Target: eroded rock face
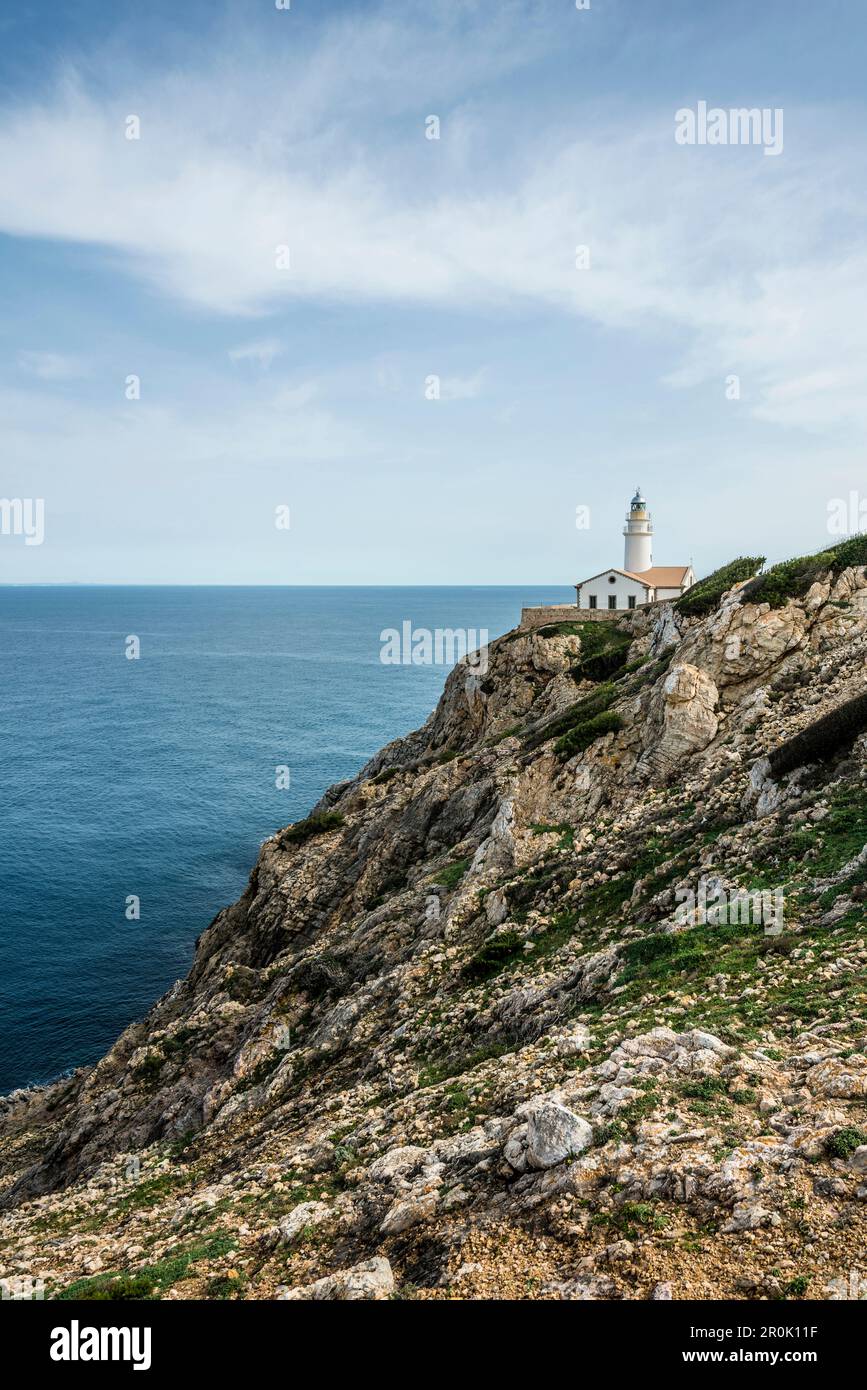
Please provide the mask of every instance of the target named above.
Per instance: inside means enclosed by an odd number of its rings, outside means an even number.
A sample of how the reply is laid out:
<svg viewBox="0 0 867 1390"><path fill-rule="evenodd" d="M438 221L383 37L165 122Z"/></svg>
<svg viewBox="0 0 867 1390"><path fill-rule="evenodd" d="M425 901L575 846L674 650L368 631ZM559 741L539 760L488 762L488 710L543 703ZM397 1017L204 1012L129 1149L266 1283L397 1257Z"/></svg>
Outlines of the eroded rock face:
<svg viewBox="0 0 867 1390"><path fill-rule="evenodd" d="M706 672L688 663L676 662L663 680L648 722L646 750L641 766L657 777L668 776L684 757L706 748L716 736L719 722L715 712L719 697L716 685Z"/></svg>
<svg viewBox="0 0 867 1390"><path fill-rule="evenodd" d="M432 748L457 748L470 746L485 738L498 737L515 724L516 718L531 714L535 717L555 712L575 698L575 687L567 672L581 650L580 637L555 634L544 639L530 633L509 634L495 647L491 645L488 672L478 675L460 665L448 676L444 697L422 732L425 744ZM378 756L368 767L376 768Z"/></svg>
<svg viewBox="0 0 867 1390"><path fill-rule="evenodd" d="M720 690L764 679L788 656L804 648L808 640L809 615L804 607L796 604L773 610L766 605L741 604L739 591L735 590L708 621L687 635L681 649L683 659L701 668Z"/></svg>
<svg viewBox="0 0 867 1390"><path fill-rule="evenodd" d="M604 686L572 674L579 635L512 633L492 644L488 672L456 669L425 728L385 747L356 777L329 789L318 806L337 820L300 842L278 833L264 844L244 896L202 932L192 970L94 1066L55 1086L0 1099L0 1167L4 1183L0 1280L40 1277L56 1292L75 1280L181 1264L193 1230L198 1257L171 1295L317 1299L424 1297L664 1298L784 1297L788 1282L809 1277L811 1292L848 1280L865 1247L867 1198L862 1118L867 1078L862 810L867 800L867 737L823 765L772 782L768 753L862 688L867 661L867 581L853 570L778 611L743 602L737 589L706 619L686 621L671 604L618 619L631 639L627 668ZM704 882L729 891L779 873L793 897L784 939L769 944L759 923L711 927L698 912L677 916L678 893ZM618 725L569 755L545 729L602 691Z"/></svg>
<svg viewBox="0 0 867 1390"><path fill-rule="evenodd" d="M680 657L704 669L717 686L725 703L740 699L759 684L774 676L799 667L814 654L820 653L824 645L862 636L867 604L867 590L863 570L848 569L836 578L816 582L802 601L788 603L778 609L742 601L743 585L738 585L708 619L692 628L685 636L680 648Z"/></svg>

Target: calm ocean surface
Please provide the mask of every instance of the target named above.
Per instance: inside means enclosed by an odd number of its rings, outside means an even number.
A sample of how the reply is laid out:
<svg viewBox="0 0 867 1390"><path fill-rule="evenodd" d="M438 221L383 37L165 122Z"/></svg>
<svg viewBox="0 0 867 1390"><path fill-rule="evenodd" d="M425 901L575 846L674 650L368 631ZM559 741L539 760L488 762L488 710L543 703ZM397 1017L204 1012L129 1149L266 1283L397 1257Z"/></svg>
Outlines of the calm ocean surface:
<svg viewBox="0 0 867 1390"><path fill-rule="evenodd" d="M487 628L492 638L517 624L522 604L570 601L571 591L555 586L521 588L0 588L0 786L0 1092L42 1080L99 1057L123 1029L189 968L194 940L218 910L242 892L263 838L305 814L329 784L351 775L384 743L419 726L434 706L447 673L443 667L385 666L380 661L380 632L410 619L416 627ZM141 898L141 921L126 921L125 900L132 893ZM132 633L141 639L141 659L125 659L125 638ZM292 769L288 791L274 785L277 765Z"/></svg>

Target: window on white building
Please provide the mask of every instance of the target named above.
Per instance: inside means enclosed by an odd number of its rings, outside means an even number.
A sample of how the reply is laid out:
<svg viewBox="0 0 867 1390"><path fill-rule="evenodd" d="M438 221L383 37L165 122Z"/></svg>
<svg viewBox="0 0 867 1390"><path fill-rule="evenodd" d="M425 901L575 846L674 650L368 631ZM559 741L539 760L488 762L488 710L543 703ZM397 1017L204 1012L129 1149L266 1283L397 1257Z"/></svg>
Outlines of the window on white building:
<svg viewBox="0 0 867 1390"><path fill-rule="evenodd" d="M628 606L630 609L634 609L636 605L636 599L635 595L629 595L628 598Z"/></svg>
<svg viewBox="0 0 867 1390"><path fill-rule="evenodd" d="M597 595L589 595L589 605L590 609L597 609Z"/></svg>
<svg viewBox="0 0 867 1390"><path fill-rule="evenodd" d="M617 600L616 595L609 595L608 600L608 608L612 610L616 609L617 605Z"/></svg>

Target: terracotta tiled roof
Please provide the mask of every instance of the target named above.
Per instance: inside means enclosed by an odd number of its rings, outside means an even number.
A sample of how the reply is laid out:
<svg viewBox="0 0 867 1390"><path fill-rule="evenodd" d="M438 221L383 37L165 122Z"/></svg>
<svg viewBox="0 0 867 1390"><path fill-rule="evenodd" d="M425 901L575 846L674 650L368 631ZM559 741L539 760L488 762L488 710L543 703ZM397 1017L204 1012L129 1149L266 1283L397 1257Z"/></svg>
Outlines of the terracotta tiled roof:
<svg viewBox="0 0 867 1390"><path fill-rule="evenodd" d="M633 576L638 579L655 587L679 587L683 585L690 566L656 566Z"/></svg>
<svg viewBox="0 0 867 1390"><path fill-rule="evenodd" d="M684 586L690 566L656 566L640 573L627 571L617 567L612 567L580 582L574 587L582 587L607 574L612 573L619 574L639 582L647 588L661 587L666 588Z"/></svg>

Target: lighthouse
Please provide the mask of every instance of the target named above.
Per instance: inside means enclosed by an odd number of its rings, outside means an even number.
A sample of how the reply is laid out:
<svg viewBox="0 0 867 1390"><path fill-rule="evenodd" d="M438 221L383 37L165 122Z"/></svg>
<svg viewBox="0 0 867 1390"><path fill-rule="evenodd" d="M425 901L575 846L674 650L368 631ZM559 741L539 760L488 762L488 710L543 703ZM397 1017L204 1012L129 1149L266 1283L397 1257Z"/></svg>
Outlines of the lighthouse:
<svg viewBox="0 0 867 1390"><path fill-rule="evenodd" d="M631 500L624 530L625 548L623 569L612 568L596 574L576 585L576 606L579 611L589 613L601 610L614 613L680 597L696 580L692 565L658 566L653 563L653 523L639 486Z"/></svg>
<svg viewBox="0 0 867 1390"><path fill-rule="evenodd" d="M653 526L646 502L641 493L641 488L637 487L631 502L623 534L625 538L624 559L624 570L629 573L640 574L651 569L653 565L652 548Z"/></svg>

